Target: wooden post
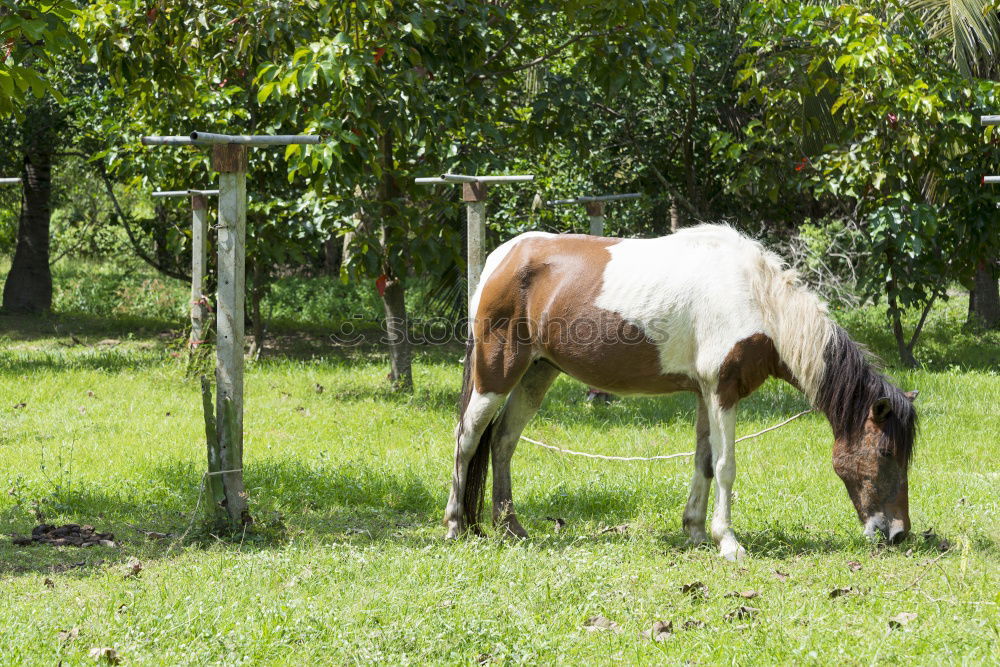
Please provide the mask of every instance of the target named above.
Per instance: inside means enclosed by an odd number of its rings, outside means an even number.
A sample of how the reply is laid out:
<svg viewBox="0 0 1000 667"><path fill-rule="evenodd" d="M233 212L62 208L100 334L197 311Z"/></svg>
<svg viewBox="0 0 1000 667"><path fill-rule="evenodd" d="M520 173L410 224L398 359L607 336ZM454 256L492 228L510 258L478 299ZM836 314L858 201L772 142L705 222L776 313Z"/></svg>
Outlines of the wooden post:
<svg viewBox="0 0 1000 667"><path fill-rule="evenodd" d="M219 173L218 289L217 306L216 429L219 461L226 472L222 475L226 509L232 524L238 526L249 522L246 493L244 488L242 455L243 435L244 308L245 292L245 247L247 151L244 145L221 144L213 146L212 168Z"/></svg>
<svg viewBox="0 0 1000 667"><path fill-rule="evenodd" d="M485 230L486 216L485 203L488 183L509 183L530 181L534 179L534 175L489 175L475 176L445 173L438 177L419 177L414 180L419 184L453 183L463 185L463 199L467 206L467 312L479 281L485 262ZM472 312L469 312L469 326L471 331Z"/></svg>
<svg viewBox="0 0 1000 667"><path fill-rule="evenodd" d="M193 349L202 343L204 339L204 323L207 316L207 309L204 298L204 294L207 259L207 200L205 196L200 194L193 194L191 198L192 220L192 262L190 314L192 327L188 346Z"/></svg>
<svg viewBox="0 0 1000 667"><path fill-rule="evenodd" d="M486 199L487 191L487 184L482 182L463 183L463 199L466 203L467 209L467 309L471 304L471 300L476 290L485 262ZM470 312L470 327L473 314Z"/></svg>
<svg viewBox="0 0 1000 667"><path fill-rule="evenodd" d="M589 218L590 226L590 234L596 236L604 236L604 203L600 201L585 202L586 211Z"/></svg>

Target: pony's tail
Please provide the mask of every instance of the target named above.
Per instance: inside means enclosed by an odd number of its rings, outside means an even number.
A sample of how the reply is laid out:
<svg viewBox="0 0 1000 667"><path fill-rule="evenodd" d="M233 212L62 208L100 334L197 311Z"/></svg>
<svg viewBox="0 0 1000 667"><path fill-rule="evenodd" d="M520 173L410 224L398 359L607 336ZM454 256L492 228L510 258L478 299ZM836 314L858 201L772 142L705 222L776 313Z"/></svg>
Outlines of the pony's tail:
<svg viewBox="0 0 1000 667"><path fill-rule="evenodd" d="M502 414L503 410L495 418L491 420L484 430L468 465L463 500L464 517L467 530L481 532L478 525L484 502L486 478L488 473L494 433L494 426ZM472 392L472 356L474 349L474 341L471 334L467 342L465 355L462 392L459 405L459 438L464 427L464 414L468 406Z"/></svg>

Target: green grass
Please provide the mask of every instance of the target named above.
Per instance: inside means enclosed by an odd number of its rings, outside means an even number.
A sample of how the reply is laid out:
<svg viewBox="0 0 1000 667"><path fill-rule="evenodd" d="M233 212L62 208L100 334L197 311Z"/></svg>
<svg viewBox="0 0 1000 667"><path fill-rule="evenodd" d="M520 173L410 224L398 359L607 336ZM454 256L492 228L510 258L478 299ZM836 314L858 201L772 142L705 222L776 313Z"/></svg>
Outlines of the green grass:
<svg viewBox="0 0 1000 667"><path fill-rule="evenodd" d="M961 304L938 308L927 329L935 357L926 370L893 373L906 388L919 388L922 426L909 494L915 535L897 549L867 543L830 461L831 433L823 418L814 414L739 447L734 524L752 558L738 566L721 560L711 548L686 548L680 522L690 471L689 460L618 464L566 457L522 443L514 462L514 495L531 539L515 544L492 537L445 543L440 522L452 467L454 404L461 372L457 347L419 351L412 398L390 394L385 357L375 350L342 351L316 346L253 363L247 371L246 478L257 528L243 535L222 535L193 513L205 464L199 392L159 318L103 320L84 314L38 320L0 318L0 518L0 534L27 533L39 521L88 523L117 535L118 548L17 547L0 535L0 663L86 663L90 647L113 646L127 664L230 663L681 663L995 663L1000 635L1000 384L995 337L960 332ZM596 453L646 455L690 451L693 443L693 399L684 395L591 406L578 383L561 378L526 433L542 441ZM803 398L784 385L771 382L740 408L739 434L769 426L804 406ZM881 350L875 311L843 317L852 330ZM673 620L675 635L656 645L636 637L655 620ZM600 614L618 623L621 633L585 631L583 622ZM742 603L760 610L751 619L727 621L724 617ZM706 598L680 593L682 583L705 582ZM887 620L904 611L918 616L899 630ZM130 557L144 564L138 577L123 576ZM746 589L761 593L750 602L725 596ZM151 540L135 529L173 533L167 540ZM857 593L832 600L830 590L851 586ZM57 633L75 626L80 636L63 642ZM949 328L960 338L950 349L945 340ZM628 523L626 534L600 531ZM559 533L547 516L567 521ZM703 621L704 627L681 629L686 621Z"/></svg>

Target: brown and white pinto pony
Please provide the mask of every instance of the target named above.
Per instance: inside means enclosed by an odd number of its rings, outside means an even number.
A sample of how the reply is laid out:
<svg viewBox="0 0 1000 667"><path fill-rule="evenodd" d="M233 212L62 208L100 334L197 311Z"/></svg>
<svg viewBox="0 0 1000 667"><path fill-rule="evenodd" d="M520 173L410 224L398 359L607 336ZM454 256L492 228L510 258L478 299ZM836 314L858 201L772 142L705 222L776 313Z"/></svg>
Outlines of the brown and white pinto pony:
<svg viewBox="0 0 1000 667"><path fill-rule="evenodd" d="M903 393L870 364L865 352L829 317L823 303L800 284L795 273L759 243L726 226L701 225L659 239L619 239L531 232L506 242L490 254L469 310L474 316L466 357L452 488L445 515L449 539L478 526L490 456L493 461L493 521L510 536L527 536L514 514L509 465L520 435L560 371L614 394L658 394L687 390L698 395L696 456L683 523L692 543L704 543L708 492L713 477L717 496L710 532L724 557L736 560L745 554L731 527L730 504L735 471L734 433L737 404L773 375L794 385L829 419L834 435L833 466L844 482L868 537L880 532L893 544L909 533L907 472L916 433L915 392Z"/></svg>

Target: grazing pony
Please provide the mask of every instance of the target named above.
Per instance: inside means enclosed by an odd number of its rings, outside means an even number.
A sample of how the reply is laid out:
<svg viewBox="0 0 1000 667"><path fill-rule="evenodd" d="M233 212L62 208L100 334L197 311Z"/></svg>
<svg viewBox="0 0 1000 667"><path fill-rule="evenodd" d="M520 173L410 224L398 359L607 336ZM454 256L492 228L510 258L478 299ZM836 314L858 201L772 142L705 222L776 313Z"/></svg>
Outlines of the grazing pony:
<svg viewBox="0 0 1000 667"><path fill-rule="evenodd" d="M490 456L493 461L493 522L509 536L527 536L514 513L510 476L511 459L523 428L538 409L548 388L561 371L614 394L659 394L688 390L698 396L694 473L682 522L693 544L704 543L708 490L714 477L716 498L710 532L723 557L733 560L745 555L732 530L730 508L735 469L734 433L737 404L771 376L785 380L803 392L813 406L825 413L833 429L833 467L845 484L867 537L881 533L894 544L909 532L907 473L916 431L915 392L902 392L872 366L863 350L829 318L824 304L805 288L777 256L728 226L700 225L657 239L620 239L530 232L509 240L490 254L470 306L473 319L466 355L452 488L444 517L450 539L478 526Z"/></svg>

